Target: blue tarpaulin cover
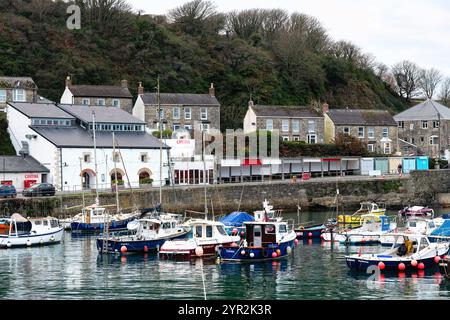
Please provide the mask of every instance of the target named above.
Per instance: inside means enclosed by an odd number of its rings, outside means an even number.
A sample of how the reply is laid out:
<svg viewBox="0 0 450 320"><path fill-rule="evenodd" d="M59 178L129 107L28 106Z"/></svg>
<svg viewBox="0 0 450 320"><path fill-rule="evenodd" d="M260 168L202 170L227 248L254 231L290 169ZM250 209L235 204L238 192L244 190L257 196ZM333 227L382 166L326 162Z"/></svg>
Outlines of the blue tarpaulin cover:
<svg viewBox="0 0 450 320"><path fill-rule="evenodd" d="M442 225L442 226L437 229L433 231L431 235L434 236L450 236L450 220L446 220Z"/></svg>
<svg viewBox="0 0 450 320"><path fill-rule="evenodd" d="M226 226L239 227L243 226L243 223L249 221L255 221L254 217L244 212L234 212L225 217L221 219L220 218L220 222L224 224Z"/></svg>

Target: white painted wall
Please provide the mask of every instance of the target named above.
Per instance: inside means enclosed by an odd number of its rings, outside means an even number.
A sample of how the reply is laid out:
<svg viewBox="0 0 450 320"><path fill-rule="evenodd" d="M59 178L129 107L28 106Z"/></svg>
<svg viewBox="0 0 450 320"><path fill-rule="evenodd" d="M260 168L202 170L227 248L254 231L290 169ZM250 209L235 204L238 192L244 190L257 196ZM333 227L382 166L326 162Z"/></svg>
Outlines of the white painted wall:
<svg viewBox="0 0 450 320"><path fill-rule="evenodd" d="M141 96L139 95L136 101L132 112L133 116L145 122L146 121L145 116L145 105L143 101Z"/></svg>
<svg viewBox="0 0 450 320"><path fill-rule="evenodd" d="M68 87L66 87L64 93L63 91L63 95L61 97L60 103L63 104L73 104L74 100L73 98L73 94L71 92Z"/></svg>
<svg viewBox="0 0 450 320"><path fill-rule="evenodd" d="M180 158L193 157L195 154L195 140L193 139L166 139L165 138L164 143L171 147L170 153L170 157L173 158Z"/></svg>
<svg viewBox="0 0 450 320"><path fill-rule="evenodd" d="M244 128L243 129L245 134L253 132L255 132L257 128L256 121L257 123L257 118L255 113L253 109L249 106L249 107L246 114L244 118L243 124ZM255 123L255 125L252 124Z"/></svg>
<svg viewBox="0 0 450 320"><path fill-rule="evenodd" d="M23 191L24 187L24 181L27 180L34 180L38 182L36 183L41 183L42 181L42 174L40 173L7 173L3 174L4 173L0 174L0 181L12 181L14 186L15 187L17 192L19 192ZM27 177L31 174L36 175L36 178L31 178Z"/></svg>

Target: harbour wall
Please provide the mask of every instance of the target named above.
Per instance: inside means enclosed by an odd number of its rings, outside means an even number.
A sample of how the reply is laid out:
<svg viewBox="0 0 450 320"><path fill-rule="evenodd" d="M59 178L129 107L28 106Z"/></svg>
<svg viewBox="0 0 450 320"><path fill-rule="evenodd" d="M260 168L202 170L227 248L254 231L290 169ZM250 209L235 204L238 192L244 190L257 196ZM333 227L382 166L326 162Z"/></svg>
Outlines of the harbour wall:
<svg viewBox="0 0 450 320"><path fill-rule="evenodd" d="M361 201L373 201L387 204L388 209L398 209L408 205L426 205L435 207L450 206L450 170L440 170L438 171L415 171L408 175L382 178L354 177L315 179L309 181L289 182L273 182L238 184L227 184L207 186L208 210L216 215L226 214L236 210L251 211L262 208L262 203L266 198L275 208L295 212L299 206L304 210L324 210L333 206L336 195L336 190L339 189L340 206L348 210L358 209ZM1 215L18 212L28 216L43 216L50 215L58 217L62 217L75 214L80 212L82 201L82 194L66 194L53 197L28 199L20 198L0 201L0 211ZM166 211L177 213L181 213L187 210L204 212L204 186L186 186L177 188L168 187L163 189L162 196L162 202ZM159 202L159 188L149 190L125 191L120 192L120 203L123 208L131 209L135 204L138 208L149 208ZM110 205L109 210L114 212L115 196L114 192L100 193L100 204L105 205ZM91 204L95 202L95 193L86 193L85 198L85 204Z"/></svg>

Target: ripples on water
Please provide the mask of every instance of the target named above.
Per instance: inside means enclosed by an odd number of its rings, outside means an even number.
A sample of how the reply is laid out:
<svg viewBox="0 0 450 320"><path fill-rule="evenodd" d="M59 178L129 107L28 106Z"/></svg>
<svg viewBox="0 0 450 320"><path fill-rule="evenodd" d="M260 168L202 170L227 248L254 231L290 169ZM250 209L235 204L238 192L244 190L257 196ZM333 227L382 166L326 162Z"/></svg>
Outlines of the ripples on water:
<svg viewBox="0 0 450 320"><path fill-rule="evenodd" d="M253 264L226 264L218 265L213 261L205 261L199 260L183 262L160 260L154 255L121 257L117 256L99 256L95 246L95 237L72 238L71 233L66 233L62 244L47 247L4 250L0 251L0 268L2 275L0 279L0 299L203 299L202 267L204 272L207 299L240 299L252 300L281 299L448 299L450 295L450 285L439 275L438 270L430 271L425 274L407 274L403 277L392 275L368 283L368 274L352 274L347 267L344 258L346 254L359 252L360 247L345 248L344 246L316 243L301 243L295 250L294 255L283 261ZM376 252L383 249L376 247L362 247L362 253ZM311 217L307 215L302 215L302 221L310 221ZM315 212L314 217L320 220Z"/></svg>

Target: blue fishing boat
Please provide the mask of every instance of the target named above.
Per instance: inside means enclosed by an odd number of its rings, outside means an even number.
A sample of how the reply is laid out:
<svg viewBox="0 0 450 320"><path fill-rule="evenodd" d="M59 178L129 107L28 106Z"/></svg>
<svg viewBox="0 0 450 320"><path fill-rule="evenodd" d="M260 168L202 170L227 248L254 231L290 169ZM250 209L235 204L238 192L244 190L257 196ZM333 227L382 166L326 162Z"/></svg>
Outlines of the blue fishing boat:
<svg viewBox="0 0 450 320"><path fill-rule="evenodd" d="M300 227L297 229L295 229L296 235L297 235L297 239L301 240L308 239L321 239L322 235L322 233L328 228L323 224L319 225L318 225L307 227Z"/></svg>
<svg viewBox="0 0 450 320"><path fill-rule="evenodd" d="M297 236L293 229L289 227L287 222L276 219L272 219L264 217L253 222L245 222L244 225L246 229L246 239L241 241L240 244L232 243L232 244L220 246L218 252L218 258L224 262L255 262L281 259L289 256L292 252L296 243L298 243Z"/></svg>
<svg viewBox="0 0 450 320"><path fill-rule="evenodd" d="M97 239L97 248L100 253L109 253L113 254L117 253L121 254L134 253L140 253L157 252L159 249L167 240L182 239L186 237L189 231L189 229L179 225L181 221L174 215L166 214L156 218L148 218L136 220L135 221L138 225L135 234L120 236L111 236L101 237Z"/></svg>

